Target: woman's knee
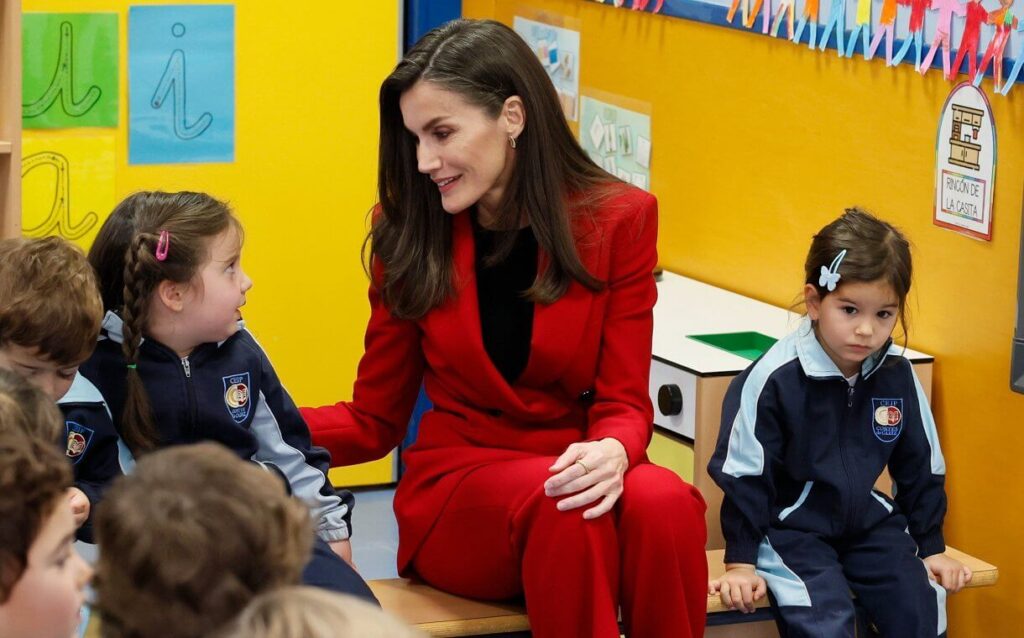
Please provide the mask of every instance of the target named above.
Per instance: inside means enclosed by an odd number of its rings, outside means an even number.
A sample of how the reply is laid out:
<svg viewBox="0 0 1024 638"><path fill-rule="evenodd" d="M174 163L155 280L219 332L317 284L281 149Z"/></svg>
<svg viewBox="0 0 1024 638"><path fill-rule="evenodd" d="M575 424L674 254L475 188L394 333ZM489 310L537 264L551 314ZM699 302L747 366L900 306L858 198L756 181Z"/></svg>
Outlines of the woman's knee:
<svg viewBox="0 0 1024 638"><path fill-rule="evenodd" d="M695 487L684 481L673 471L648 463L636 466L626 474L623 494L621 498L623 511L657 514L663 514L670 509L686 517L703 519L707 507L700 493Z"/></svg>

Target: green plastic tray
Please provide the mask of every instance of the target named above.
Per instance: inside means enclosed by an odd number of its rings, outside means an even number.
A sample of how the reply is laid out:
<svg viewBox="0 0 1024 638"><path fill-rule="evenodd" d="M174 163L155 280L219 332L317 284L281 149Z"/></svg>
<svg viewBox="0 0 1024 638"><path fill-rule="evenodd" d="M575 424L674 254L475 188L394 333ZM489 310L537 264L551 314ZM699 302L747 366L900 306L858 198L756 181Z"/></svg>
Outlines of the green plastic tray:
<svg viewBox="0 0 1024 638"><path fill-rule="evenodd" d="M688 335L687 338L695 340L736 355L752 361L764 354L770 347L776 343L777 339L761 333L751 331L749 332L720 333L697 335Z"/></svg>

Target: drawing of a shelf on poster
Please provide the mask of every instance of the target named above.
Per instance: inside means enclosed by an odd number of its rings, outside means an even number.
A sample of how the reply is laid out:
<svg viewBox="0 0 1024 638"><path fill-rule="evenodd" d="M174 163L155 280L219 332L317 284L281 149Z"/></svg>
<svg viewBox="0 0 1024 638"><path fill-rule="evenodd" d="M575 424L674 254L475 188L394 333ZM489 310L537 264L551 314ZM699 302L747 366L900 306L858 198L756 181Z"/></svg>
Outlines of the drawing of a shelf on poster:
<svg viewBox="0 0 1024 638"><path fill-rule="evenodd" d="M983 92L969 83L965 82L955 87L947 99L941 114L936 143L936 185L933 221L936 225L953 230L977 239L991 240L992 219L996 168L996 134L990 106Z"/></svg>

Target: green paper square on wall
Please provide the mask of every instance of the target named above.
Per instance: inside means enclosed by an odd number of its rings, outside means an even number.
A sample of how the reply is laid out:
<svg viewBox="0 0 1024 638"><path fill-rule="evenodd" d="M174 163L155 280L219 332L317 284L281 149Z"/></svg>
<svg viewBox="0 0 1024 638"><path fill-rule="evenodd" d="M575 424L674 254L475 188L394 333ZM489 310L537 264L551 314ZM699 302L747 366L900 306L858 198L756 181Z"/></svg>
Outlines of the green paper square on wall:
<svg viewBox="0 0 1024 638"><path fill-rule="evenodd" d="M116 13L25 13L22 17L23 31L22 35L23 85L22 106L23 128L116 127L118 123L118 26Z"/></svg>

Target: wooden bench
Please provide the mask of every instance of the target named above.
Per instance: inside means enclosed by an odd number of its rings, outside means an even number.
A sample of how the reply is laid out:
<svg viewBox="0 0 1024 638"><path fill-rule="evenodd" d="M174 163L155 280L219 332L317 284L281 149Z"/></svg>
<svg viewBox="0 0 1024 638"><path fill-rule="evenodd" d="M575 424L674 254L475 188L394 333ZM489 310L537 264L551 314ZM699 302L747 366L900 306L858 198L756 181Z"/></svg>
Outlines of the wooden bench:
<svg viewBox="0 0 1024 638"><path fill-rule="evenodd" d="M431 636L448 637L479 636L528 632L529 624L524 607L514 604L476 601L445 593L419 582L403 579L369 580L369 585L385 609ZM722 626L747 621L748 617L724 607L718 595L707 597L707 611L709 618L708 638L741 635L745 637L776 635L772 625L757 632L756 625ZM969 587L980 587L994 585L998 578L998 570L995 566L948 547L947 554L969 566L974 574ZM712 578L720 576L724 569L722 562L723 550L707 551L709 573ZM100 635L98 619L92 618L85 638L96 638ZM755 605L760 609L769 607L767 600L763 599Z"/></svg>
<svg viewBox="0 0 1024 638"><path fill-rule="evenodd" d="M451 637L490 635L528 631L529 625L523 606L511 604L474 601L442 592L422 583L403 579L370 580L370 586L384 608L430 636ZM947 554L969 566L974 574L969 587L993 586L998 578L998 570L995 566L948 547ZM744 620L742 615L723 606L718 594L707 598L707 614L734 614L737 622ZM707 551L710 577L719 577L725 569L722 563L723 550ZM757 608L768 608L766 597L757 603Z"/></svg>

